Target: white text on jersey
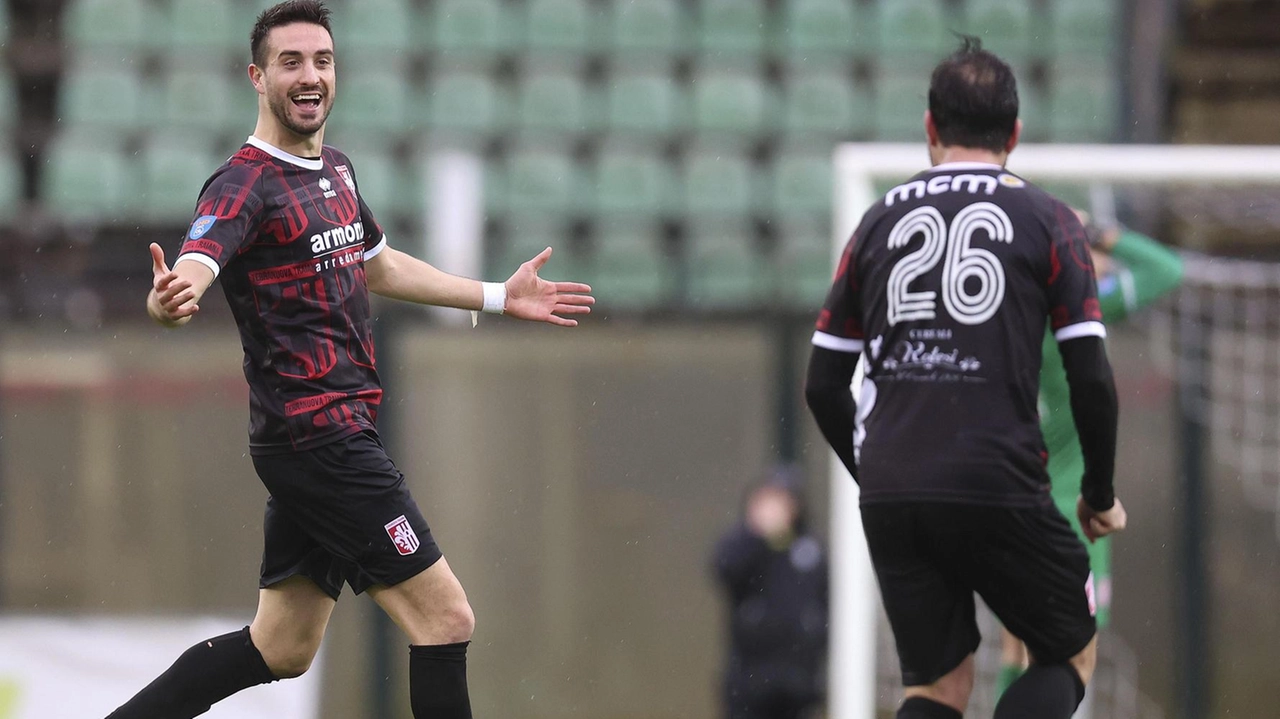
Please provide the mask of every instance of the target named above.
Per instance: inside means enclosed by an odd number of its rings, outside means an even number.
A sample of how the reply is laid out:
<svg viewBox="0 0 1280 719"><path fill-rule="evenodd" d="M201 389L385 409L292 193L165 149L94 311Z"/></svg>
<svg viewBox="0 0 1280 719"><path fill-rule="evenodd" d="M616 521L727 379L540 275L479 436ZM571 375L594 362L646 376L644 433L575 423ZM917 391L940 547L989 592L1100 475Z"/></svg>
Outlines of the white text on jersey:
<svg viewBox="0 0 1280 719"><path fill-rule="evenodd" d="M362 221L355 223L333 228L320 234L316 234L311 237L311 246L314 254L320 254L331 250L338 249L363 241L365 234Z"/></svg>
<svg viewBox="0 0 1280 719"><path fill-rule="evenodd" d="M936 195L963 189L972 194L983 193L987 195L993 195L998 185L996 178L987 175L964 174L960 175L937 175L925 180L916 180L893 188L885 197L885 206L891 206L898 201L908 201L913 195L918 199L930 195Z"/></svg>

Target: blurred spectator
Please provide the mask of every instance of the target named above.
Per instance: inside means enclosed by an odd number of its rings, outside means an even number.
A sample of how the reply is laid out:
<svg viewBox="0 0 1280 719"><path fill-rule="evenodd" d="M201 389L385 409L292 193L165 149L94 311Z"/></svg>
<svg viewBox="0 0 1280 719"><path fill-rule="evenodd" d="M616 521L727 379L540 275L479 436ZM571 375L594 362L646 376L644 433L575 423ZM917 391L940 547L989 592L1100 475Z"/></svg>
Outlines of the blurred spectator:
<svg viewBox="0 0 1280 719"><path fill-rule="evenodd" d="M799 719L810 715L823 701L823 667L827 644L828 620L828 567L826 553L819 540L807 532L804 500L793 474L779 469L751 488L744 503L743 520L721 538L715 549L714 568L730 605L730 645L724 685L726 719Z"/></svg>

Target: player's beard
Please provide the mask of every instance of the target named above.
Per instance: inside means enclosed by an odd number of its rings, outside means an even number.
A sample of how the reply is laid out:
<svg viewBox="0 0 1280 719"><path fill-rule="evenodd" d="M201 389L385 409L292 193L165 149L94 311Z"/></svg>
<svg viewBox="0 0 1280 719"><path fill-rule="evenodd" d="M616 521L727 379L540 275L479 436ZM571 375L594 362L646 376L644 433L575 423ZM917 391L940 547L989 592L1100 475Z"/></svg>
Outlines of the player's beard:
<svg viewBox="0 0 1280 719"><path fill-rule="evenodd" d="M293 104L291 98L292 92L268 93L268 106L274 116L288 130L301 137L309 137L322 129L333 107L332 93L322 93L321 108L315 120L307 121L297 121L290 114Z"/></svg>

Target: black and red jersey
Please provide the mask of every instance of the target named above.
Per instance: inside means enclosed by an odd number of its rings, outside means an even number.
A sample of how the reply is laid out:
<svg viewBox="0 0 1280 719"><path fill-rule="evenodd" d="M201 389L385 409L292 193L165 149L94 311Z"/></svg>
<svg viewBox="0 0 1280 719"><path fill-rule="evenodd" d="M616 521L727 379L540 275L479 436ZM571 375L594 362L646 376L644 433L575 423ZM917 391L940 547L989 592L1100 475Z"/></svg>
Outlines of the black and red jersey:
<svg viewBox="0 0 1280 719"><path fill-rule="evenodd" d="M326 145L319 159L297 157L251 136L247 143L212 175L202 190L194 219L175 262L200 261L220 277L245 349L244 372L250 388L250 448L255 455L312 448L373 427L382 392L375 366L371 312L363 263L386 248L386 236L359 195L354 170L346 155Z"/></svg>
<svg viewBox="0 0 1280 719"><path fill-rule="evenodd" d="M842 255L832 288L819 317L813 343L830 350L864 353L865 378L858 392L854 443L862 501L927 500L1017 506L1049 502L1045 446L1040 432L1036 400L1046 322L1060 341L1081 336L1104 336L1092 263L1083 228L1069 206L996 165L951 162L931 169L894 188L866 213Z"/></svg>

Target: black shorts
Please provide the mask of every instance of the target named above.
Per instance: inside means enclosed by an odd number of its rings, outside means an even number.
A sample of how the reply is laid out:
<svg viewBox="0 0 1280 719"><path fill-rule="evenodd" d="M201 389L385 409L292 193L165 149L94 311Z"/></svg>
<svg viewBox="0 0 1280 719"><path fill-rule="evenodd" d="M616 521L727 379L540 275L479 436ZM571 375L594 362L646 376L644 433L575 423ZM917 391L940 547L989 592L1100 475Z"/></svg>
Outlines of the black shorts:
<svg viewBox="0 0 1280 719"><path fill-rule="evenodd" d="M373 585L393 586L427 569L442 556L400 473L373 432L363 432L307 451L252 457L256 471L269 492L264 521L264 548L259 587L266 588L297 574L309 577L336 600L345 581L357 595Z"/></svg>
<svg viewBox="0 0 1280 719"><path fill-rule="evenodd" d="M864 504L861 511L870 553L899 654L904 685L929 685L955 668L978 647L980 636L975 617L974 593L978 593L1008 629L1025 642L1036 663L1049 664L1066 661L1084 649L1097 631L1089 593L1089 554L1064 517L1052 504L1035 508L1016 509L945 503L905 503Z"/></svg>

